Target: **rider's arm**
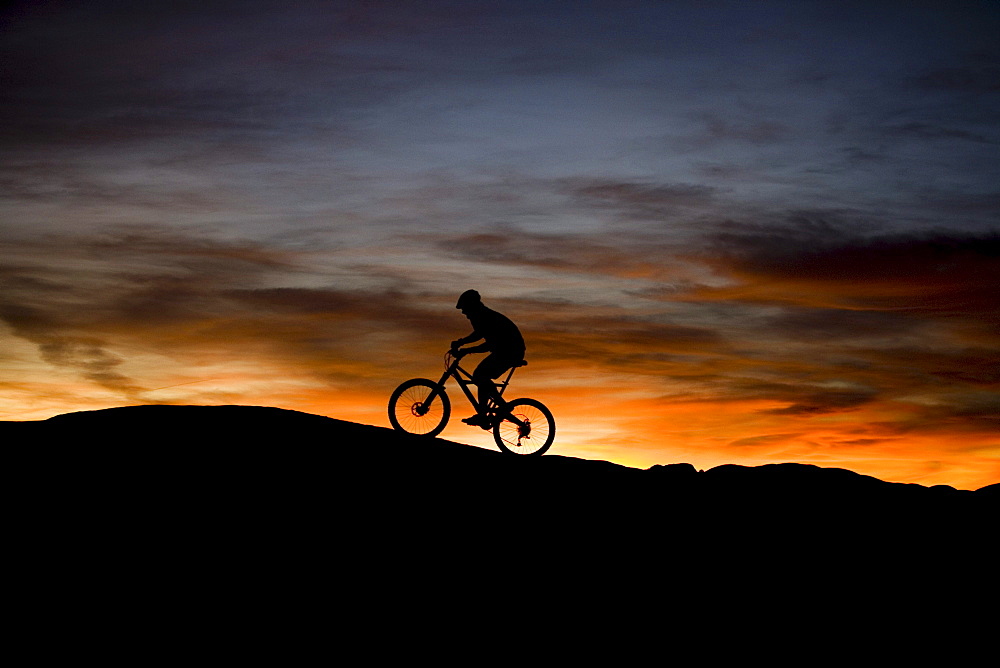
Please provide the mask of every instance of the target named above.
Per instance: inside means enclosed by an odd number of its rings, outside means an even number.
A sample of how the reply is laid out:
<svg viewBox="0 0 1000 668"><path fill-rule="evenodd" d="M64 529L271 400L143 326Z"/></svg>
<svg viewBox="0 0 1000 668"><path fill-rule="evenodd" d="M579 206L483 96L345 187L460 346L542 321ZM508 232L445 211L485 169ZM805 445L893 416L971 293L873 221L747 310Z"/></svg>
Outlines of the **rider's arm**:
<svg viewBox="0 0 1000 668"><path fill-rule="evenodd" d="M452 351L457 351L463 345L484 339L484 337L476 331L474 331L469 335L452 342ZM484 352L488 350L488 344L484 343L480 345L461 350L461 355L472 353Z"/></svg>
<svg viewBox="0 0 1000 668"><path fill-rule="evenodd" d="M471 343L482 339L483 336L474 331L469 335L452 342L452 347L457 348L468 343Z"/></svg>

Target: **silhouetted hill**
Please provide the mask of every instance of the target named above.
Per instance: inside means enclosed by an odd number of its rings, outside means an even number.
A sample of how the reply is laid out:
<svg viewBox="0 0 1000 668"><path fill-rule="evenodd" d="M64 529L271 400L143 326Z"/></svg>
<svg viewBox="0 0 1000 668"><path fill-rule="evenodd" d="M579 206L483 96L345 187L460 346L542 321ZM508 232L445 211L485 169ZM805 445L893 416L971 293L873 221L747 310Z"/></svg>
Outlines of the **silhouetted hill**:
<svg viewBox="0 0 1000 668"><path fill-rule="evenodd" d="M276 503L297 495L321 504L325 498L351 504L358 513L393 505L395 515L427 511L439 503L448 513L471 512L543 516L558 512L629 521L670 516L733 518L766 511L772 519L799 517L812 513L860 520L879 512L963 514L997 502L999 484L973 492L947 487L892 483L840 469L788 463L752 467L725 465L700 473L689 464L657 465L647 470L553 454L538 458L505 456L500 452L287 410L244 406L175 406L151 405L72 413L37 422L0 423L6 442L31 462L32 476L99 493L109 489L130 489L142 497L157 492L184 501L274 495Z"/></svg>
<svg viewBox="0 0 1000 668"><path fill-rule="evenodd" d="M112 593L124 611L140 600L172 618L196 617L212 629L218 604L233 618L292 613L300 626L331 622L330 609L359 621L378 620L402 600L431 611L444 591L461 605L482 605L514 622L524 615L552 629L561 622L545 613L554 602L583 614L599 610L599 617L660 606L701 615L734 609L726 600L751 600L756 615L808 601L834 613L828 601L854 602L922 586L943 575L969 571L975 559L992 553L998 486L975 492L889 483L847 471L806 465L722 466L700 473L689 464L660 465L646 470L564 456L524 457L286 410L239 406L138 406L63 415L37 422L0 423L12 517L6 536L20 562L7 572L28 573L50 600L79 601L80 617ZM852 586L841 593L819 584L832 579Z"/></svg>

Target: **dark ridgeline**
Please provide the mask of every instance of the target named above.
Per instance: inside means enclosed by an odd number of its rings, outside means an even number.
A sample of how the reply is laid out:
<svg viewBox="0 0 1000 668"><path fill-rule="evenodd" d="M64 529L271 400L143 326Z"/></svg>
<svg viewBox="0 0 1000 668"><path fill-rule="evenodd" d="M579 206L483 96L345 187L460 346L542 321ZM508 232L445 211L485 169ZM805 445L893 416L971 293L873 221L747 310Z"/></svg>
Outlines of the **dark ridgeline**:
<svg viewBox="0 0 1000 668"><path fill-rule="evenodd" d="M1 423L8 494L5 553L10 581L8 607L43 630L45 642L104 651L131 642L145 652L178 652L199 637L239 651L260 651L273 638L283 659L302 636L410 656L431 642L468 647L487 632L495 643L463 652L468 657L512 647L506 636L531 637L536 657L540 636L560 645L559 655L594 655L595 643L671 639L680 652L742 651L761 642L805 658L844 633L884 634L887 627L911 632L941 615L977 609L994 568L998 484L976 492L893 484L845 471L793 464L754 467L724 466L700 473L687 464L634 468L561 456L523 457L290 411L255 407L140 406L66 415L31 423Z"/></svg>
<svg viewBox="0 0 1000 668"><path fill-rule="evenodd" d="M0 424L6 446L6 473L14 491L17 543L53 574L91 558L94 568L124 569L143 581L167 588L195 580L229 586L247 596L282 573L307 588L336 581L350 587L388 579L398 586L471 583L498 577L538 578L564 592L602 582L606 596L622 582L651 583L674 592L730 577L743 581L796 583L852 568L889 575L900 565L939 570L944 556L967 563L968 556L992 552L1000 484L976 491L889 483L848 471L797 464L722 466L700 473L687 463L656 466L646 470L562 456L524 457L286 410L239 406L139 406L63 415L44 421Z"/></svg>
<svg viewBox="0 0 1000 668"><path fill-rule="evenodd" d="M514 457L490 450L282 409L244 406L177 406L151 405L72 413L37 422L0 422L14 469L57 494L113 495L118 505L130 505L125 499L139 499L167 507L216 503L235 509L246 503L321 518L345 515L391 521L402 516L420 516L432 521L436 514L513 517L528 525L550 521L587 523L613 517L616 522L688 523L753 521L761 525L818 520L870 522L880 514L902 520L925 513L938 517L970 513L998 502L1000 484L972 492L949 487L891 483L845 470L790 463L751 467L724 465L699 473L689 464L656 465L645 471L607 462L559 456L558 451L543 457Z"/></svg>

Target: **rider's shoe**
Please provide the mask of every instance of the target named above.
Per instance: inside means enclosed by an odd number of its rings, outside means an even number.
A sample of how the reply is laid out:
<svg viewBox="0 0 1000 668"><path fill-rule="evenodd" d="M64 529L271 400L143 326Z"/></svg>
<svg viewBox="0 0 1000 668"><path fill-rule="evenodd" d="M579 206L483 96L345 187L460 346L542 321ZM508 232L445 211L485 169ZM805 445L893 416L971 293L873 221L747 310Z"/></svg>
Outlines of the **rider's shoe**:
<svg viewBox="0 0 1000 668"><path fill-rule="evenodd" d="M479 426L485 429L491 428L490 422L488 416L477 414L468 418L462 419L462 422L471 426Z"/></svg>

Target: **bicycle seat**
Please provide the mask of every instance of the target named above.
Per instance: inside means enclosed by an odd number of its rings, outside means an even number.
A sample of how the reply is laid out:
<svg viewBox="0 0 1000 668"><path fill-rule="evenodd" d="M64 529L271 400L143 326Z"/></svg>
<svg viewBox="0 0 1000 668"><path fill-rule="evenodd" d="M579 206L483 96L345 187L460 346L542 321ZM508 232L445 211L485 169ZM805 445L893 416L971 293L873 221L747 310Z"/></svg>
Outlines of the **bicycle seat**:
<svg viewBox="0 0 1000 668"><path fill-rule="evenodd" d="M513 368L516 368L525 366L528 364L527 360L521 360L519 363L515 364Z"/></svg>

